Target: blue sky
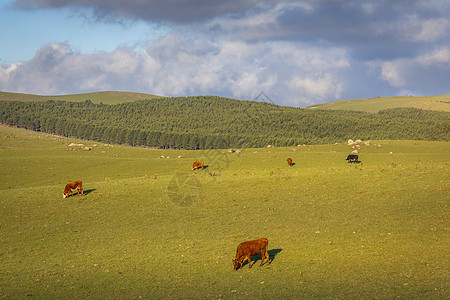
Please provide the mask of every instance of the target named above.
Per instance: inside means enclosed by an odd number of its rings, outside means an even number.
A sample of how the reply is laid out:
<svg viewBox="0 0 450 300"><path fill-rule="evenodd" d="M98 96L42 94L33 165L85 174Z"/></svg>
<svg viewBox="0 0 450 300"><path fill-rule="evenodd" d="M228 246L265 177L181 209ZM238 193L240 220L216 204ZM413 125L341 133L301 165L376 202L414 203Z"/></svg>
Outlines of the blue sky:
<svg viewBox="0 0 450 300"><path fill-rule="evenodd" d="M0 7L0 24L2 41L6 41L0 49L0 64L10 64L16 61L32 59L38 49L45 44L64 42L71 44L73 48L84 53L90 53L98 51L113 51L119 44L139 45L153 39L164 31L160 28L152 28L151 24L140 21L134 21L127 24L96 22L84 16L69 8L42 10L20 10L12 7L14 0L5 0Z"/></svg>
<svg viewBox="0 0 450 300"><path fill-rule="evenodd" d="M5 0L0 5L0 91L53 95L111 90L142 92L166 96L195 95L216 95L250 100L263 92L279 105L303 106L336 100L382 96L450 94L450 1L446 0L288 0L282 1L228 0L180 0L176 1L138 0Z"/></svg>

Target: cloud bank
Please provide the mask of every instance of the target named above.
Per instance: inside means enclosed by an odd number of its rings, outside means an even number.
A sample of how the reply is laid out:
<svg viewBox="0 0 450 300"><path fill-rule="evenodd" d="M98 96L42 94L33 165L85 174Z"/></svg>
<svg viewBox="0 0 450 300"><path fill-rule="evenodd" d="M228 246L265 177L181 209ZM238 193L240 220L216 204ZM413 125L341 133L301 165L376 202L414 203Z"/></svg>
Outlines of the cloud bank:
<svg viewBox="0 0 450 300"><path fill-rule="evenodd" d="M293 1L197 1L83 0L18 0L14 2L14 8L33 10L69 7L86 14L94 21L109 22L143 20L152 25L159 24L167 29L166 33L139 49L129 45L121 45L111 52L80 53L75 50L77 46L62 42L42 46L31 60L16 62L6 66L0 66L0 90L42 94L58 94L108 90L118 90L144 92L168 96L210 94L251 100L263 90L276 104L300 106L340 99L411 94L419 95L450 94L450 2L443 0L349 1L329 0Z"/></svg>

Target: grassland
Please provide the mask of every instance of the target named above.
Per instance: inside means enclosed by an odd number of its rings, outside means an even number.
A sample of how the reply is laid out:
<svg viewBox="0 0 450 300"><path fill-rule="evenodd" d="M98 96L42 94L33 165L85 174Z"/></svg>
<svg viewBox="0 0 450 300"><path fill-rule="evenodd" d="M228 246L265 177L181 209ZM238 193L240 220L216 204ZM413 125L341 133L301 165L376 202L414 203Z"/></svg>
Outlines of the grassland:
<svg viewBox="0 0 450 300"><path fill-rule="evenodd" d="M384 97L366 98L362 99L344 100L335 101L309 107L307 108L314 109L348 110L362 111L374 113L381 110L402 107L410 107L427 110L450 111L450 95L439 95L437 96L406 96Z"/></svg>
<svg viewBox="0 0 450 300"><path fill-rule="evenodd" d="M130 299L205 298L244 299L317 298L448 299L449 189L448 172L450 157L448 142L372 141L382 147L362 146L360 150L360 164L347 164L344 159L351 150L346 144L283 148L243 149L240 155L222 150L202 151L155 150L107 145L99 143L74 140L2 126L0 135L0 299ZM233 271L231 261L240 242L267 236L272 263L267 265ZM62 198L63 186L71 180L83 180L85 196ZM191 171L190 164L200 158L209 166L205 170ZM71 142L85 144L93 149L85 152L76 146L68 146ZM296 165L288 168L286 157L291 157Z"/></svg>
<svg viewBox="0 0 450 300"><path fill-rule="evenodd" d="M102 92L98 92L77 94L61 95L50 95L46 96L29 94L18 93L0 92L0 101L24 101L28 102L33 101L39 101L37 102L52 100L58 101L81 102L86 100L90 100L94 103L115 104L127 102L131 102L139 100L150 99L158 96L142 93L129 92L111 91L106 91Z"/></svg>

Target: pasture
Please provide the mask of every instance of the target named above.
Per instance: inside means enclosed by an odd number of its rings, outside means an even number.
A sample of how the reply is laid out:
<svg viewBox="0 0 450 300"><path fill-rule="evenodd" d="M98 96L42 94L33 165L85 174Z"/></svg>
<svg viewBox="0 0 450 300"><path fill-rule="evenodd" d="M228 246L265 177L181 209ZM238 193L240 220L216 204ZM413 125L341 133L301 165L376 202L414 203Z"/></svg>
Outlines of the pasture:
<svg viewBox="0 0 450 300"><path fill-rule="evenodd" d="M404 96L380 97L360 99L342 100L329 102L322 104L309 106L309 108L320 109L345 110L354 110L375 113L381 110L403 107L409 107L427 110L446 111L450 111L450 95L437 95L433 96Z"/></svg>
<svg viewBox="0 0 450 300"><path fill-rule="evenodd" d="M157 150L120 146L63 138L0 125L0 299L165 299L194 298L198 299L361 298L399 298L444 299L450 297L448 275L449 215L449 175L450 153L449 142L399 141L371 141L382 146L361 146L359 154L360 163L348 163L344 160L351 151L347 144L254 149L241 149L241 154L218 150L205 151ZM232 259L240 242L264 237L268 239L271 264L259 267L259 259L251 269L246 265L238 271L233 271ZM65 184L75 180L83 180L84 196L62 198ZM204 160L206 169L190 171L194 160ZM81 143L92 148L89 152L69 143ZM295 164L290 168L285 160L290 156Z"/></svg>

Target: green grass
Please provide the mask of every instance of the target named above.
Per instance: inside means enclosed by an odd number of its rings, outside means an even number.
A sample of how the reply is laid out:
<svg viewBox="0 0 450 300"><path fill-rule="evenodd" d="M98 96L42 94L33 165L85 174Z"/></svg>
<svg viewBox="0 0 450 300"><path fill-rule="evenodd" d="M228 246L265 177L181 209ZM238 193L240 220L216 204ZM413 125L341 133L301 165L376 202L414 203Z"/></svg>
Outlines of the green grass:
<svg viewBox="0 0 450 300"><path fill-rule="evenodd" d="M381 97L360 99L348 100L342 100L330 102L318 105L309 106L308 108L313 109L351 110L375 113L381 110L402 107L410 107L427 110L450 111L450 95L440 95L436 96L407 96Z"/></svg>
<svg viewBox="0 0 450 300"><path fill-rule="evenodd" d="M52 95L46 96L29 94L15 93L4 92L0 92L0 101L4 100L9 101L44 101L53 100L57 101L80 102L90 99L94 103L115 104L127 102L131 102L139 100L150 99L159 96L148 94L131 92L109 91L104 92L98 92L78 94L60 95Z"/></svg>
<svg viewBox="0 0 450 300"><path fill-rule="evenodd" d="M360 164L349 164L344 161L351 150L345 144L266 149L242 149L242 155L230 154L225 150L201 151L167 151L106 145L82 140L92 151L68 151L68 143L79 141L2 126L0 135L0 298L73 299L91 298L95 299L240 298L270 299L291 298L374 298L449 299L448 268L449 142L377 141L382 147L360 146ZM232 261L238 244L244 240L268 237L272 263L258 268L259 260L251 270L246 266L237 272L233 271ZM83 180L86 196L62 198L63 186L70 180ZM194 172L190 170L191 162L201 158L208 167ZM296 165L288 168L286 157L291 157Z"/></svg>

